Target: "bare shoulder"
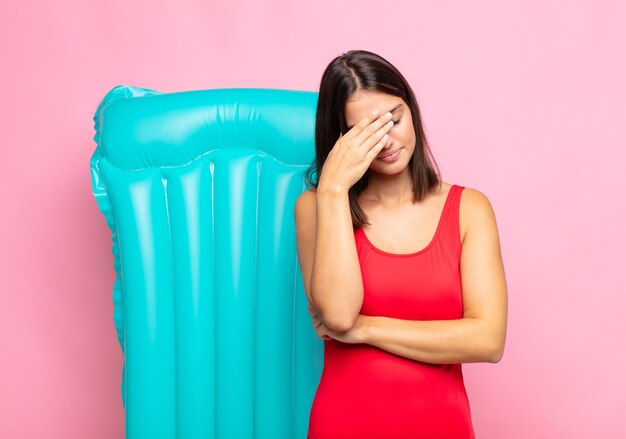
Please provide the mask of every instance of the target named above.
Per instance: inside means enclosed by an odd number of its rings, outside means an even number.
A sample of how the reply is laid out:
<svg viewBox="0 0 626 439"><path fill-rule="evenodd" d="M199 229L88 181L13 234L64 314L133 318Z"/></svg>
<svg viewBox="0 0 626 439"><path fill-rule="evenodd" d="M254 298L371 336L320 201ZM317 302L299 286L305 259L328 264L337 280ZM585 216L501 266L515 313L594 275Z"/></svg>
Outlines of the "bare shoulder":
<svg viewBox="0 0 626 439"><path fill-rule="evenodd" d="M315 187L302 192L296 200L294 208L294 217L296 222L296 226L303 223L311 222L311 220L315 221L316 205L316 192Z"/></svg>
<svg viewBox="0 0 626 439"><path fill-rule="evenodd" d="M496 227L495 214L491 203L486 195L482 192L473 188L465 187L461 193L459 208L459 215L460 231L463 243L469 229L472 228Z"/></svg>
<svg viewBox="0 0 626 439"><path fill-rule="evenodd" d="M298 197L296 201L295 208L295 212L297 216L299 212L308 213L312 208L315 212L316 202L316 188L311 188L302 192Z"/></svg>

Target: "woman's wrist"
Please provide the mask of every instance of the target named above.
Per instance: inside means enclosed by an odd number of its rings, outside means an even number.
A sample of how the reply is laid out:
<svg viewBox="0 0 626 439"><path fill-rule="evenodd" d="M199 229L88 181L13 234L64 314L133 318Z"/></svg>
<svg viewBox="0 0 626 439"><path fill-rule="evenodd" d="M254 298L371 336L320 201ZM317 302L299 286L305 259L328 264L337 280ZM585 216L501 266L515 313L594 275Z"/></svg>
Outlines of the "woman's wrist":
<svg viewBox="0 0 626 439"><path fill-rule="evenodd" d="M336 183L329 183L325 181L320 180L317 189L317 193L327 195L325 194L336 195L343 195L348 193L348 189L341 185Z"/></svg>
<svg viewBox="0 0 626 439"><path fill-rule="evenodd" d="M358 333L358 337L362 343L370 343L371 337L371 330L375 322L376 317L359 314L356 320L355 325L357 328Z"/></svg>

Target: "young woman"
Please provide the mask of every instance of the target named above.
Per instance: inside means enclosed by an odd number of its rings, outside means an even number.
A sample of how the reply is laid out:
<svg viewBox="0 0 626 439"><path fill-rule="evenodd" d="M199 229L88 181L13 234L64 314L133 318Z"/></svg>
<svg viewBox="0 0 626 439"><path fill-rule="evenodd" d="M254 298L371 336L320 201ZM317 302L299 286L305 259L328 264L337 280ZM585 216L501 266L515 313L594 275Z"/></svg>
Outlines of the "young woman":
<svg viewBox="0 0 626 439"><path fill-rule="evenodd" d="M325 340L324 368L310 412L308 439L475 438L470 408L463 380L462 362L499 362L504 352L507 317L507 291L495 216L488 198L478 190L442 181L427 142L414 93L401 73L385 59L373 53L361 50L348 52L333 60L322 75L316 117L316 161L306 177L312 187L298 198L295 208L297 250L310 311L317 335ZM313 168L320 170L316 184L309 179Z"/></svg>

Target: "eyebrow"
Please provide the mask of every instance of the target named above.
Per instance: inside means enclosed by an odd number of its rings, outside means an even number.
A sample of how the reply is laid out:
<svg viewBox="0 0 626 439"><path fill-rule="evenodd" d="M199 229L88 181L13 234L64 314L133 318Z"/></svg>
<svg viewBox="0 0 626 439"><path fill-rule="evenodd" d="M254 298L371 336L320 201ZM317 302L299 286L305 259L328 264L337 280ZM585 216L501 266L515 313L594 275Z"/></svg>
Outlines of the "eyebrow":
<svg viewBox="0 0 626 439"><path fill-rule="evenodd" d="M402 104L400 103L396 105L391 109L387 111L392 113L396 110L401 107ZM353 129L352 128L355 126L353 125L349 126L348 125L347 130ZM386 113L381 113L384 114Z"/></svg>

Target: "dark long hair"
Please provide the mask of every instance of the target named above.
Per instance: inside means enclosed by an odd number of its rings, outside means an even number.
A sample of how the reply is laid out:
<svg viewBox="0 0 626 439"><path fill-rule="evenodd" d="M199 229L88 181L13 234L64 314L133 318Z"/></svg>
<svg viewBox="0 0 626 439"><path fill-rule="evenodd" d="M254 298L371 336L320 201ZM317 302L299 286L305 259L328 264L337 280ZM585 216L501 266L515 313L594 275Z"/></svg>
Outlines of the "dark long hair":
<svg viewBox="0 0 626 439"><path fill-rule="evenodd" d="M321 171L324 163L340 134L348 131L345 115L345 103L356 90L376 91L401 97L410 109L416 137L416 143L413 154L408 164L412 178L414 201L420 201L436 186L440 185L441 181L440 171L429 147L423 127L418 104L413 91L404 77L392 64L377 54L363 50L351 50L333 59L322 74L316 112L315 137L316 158L306 172L305 181L308 186L317 188ZM354 229L369 223L356 198L367 186L368 172L349 189L349 201ZM314 171L318 178L314 181L312 177Z"/></svg>

